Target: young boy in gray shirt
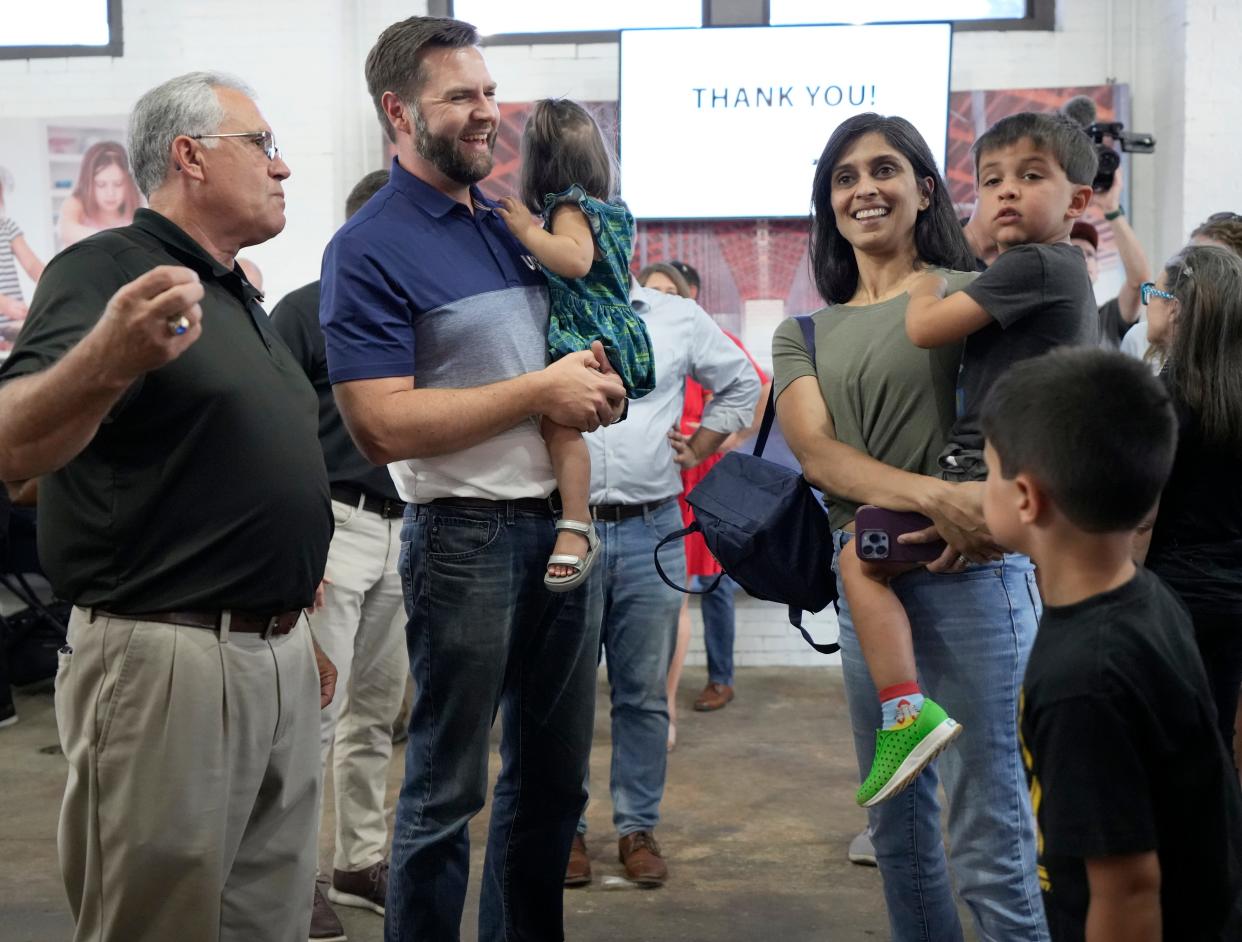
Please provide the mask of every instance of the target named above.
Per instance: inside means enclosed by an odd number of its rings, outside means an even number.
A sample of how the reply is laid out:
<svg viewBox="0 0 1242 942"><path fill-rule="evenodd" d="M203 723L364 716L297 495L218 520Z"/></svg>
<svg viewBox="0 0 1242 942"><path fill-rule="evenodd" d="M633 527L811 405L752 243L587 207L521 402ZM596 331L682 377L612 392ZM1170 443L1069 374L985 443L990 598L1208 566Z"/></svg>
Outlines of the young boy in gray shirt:
<svg viewBox="0 0 1242 942"><path fill-rule="evenodd" d="M1092 288L1082 254L1069 240L1070 229L1090 203L1097 159L1092 143L1076 124L1056 114L1021 113L1000 120L977 141L974 149L981 214L1001 252L995 263L964 289L947 295L945 279L931 272L920 277L910 288L905 327L912 343L927 349L966 340L958 389L958 417L940 461L946 480L981 481L986 475L978 410L992 384L1016 363L1063 345L1097 344L1098 321ZM874 766L855 797L866 808L888 799L908 785L962 729L939 705L924 697L917 681L909 620L889 581L911 568L861 559L852 540L841 553L839 567L860 645L882 703L883 727L878 731Z"/></svg>

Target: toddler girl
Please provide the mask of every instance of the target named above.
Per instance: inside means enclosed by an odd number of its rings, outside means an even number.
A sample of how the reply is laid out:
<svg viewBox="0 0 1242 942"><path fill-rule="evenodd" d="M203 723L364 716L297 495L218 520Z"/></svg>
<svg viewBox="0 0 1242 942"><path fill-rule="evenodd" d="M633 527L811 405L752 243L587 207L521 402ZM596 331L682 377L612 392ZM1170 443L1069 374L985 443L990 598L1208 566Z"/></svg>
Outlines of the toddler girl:
<svg viewBox="0 0 1242 942"><path fill-rule="evenodd" d="M521 145L521 201L506 196L497 210L516 238L541 262L550 287L549 348L553 360L601 341L608 360L625 385L629 398L639 398L655 388L654 362L648 330L630 304L630 260L634 229L634 218L617 195L617 162L594 118L573 101L548 99L537 102L524 130ZM558 483L564 516L556 522L557 540L543 581L552 592L567 592L584 582L600 545L589 512L590 462L587 446L578 431L542 418L541 429ZM542 225L531 213L542 213Z"/></svg>

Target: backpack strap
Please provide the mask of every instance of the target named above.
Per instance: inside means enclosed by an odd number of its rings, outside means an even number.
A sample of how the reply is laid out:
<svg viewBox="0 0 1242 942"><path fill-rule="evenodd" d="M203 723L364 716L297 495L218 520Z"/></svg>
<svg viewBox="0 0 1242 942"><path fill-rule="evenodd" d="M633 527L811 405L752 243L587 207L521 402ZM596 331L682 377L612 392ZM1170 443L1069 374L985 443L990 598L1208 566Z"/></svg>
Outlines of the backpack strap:
<svg viewBox="0 0 1242 942"><path fill-rule="evenodd" d="M761 458L776 417L775 410L775 388L774 384L769 387L769 395L752 455ZM797 322L803 335L804 345L808 352L813 366L815 366L815 331L812 315L799 315L794 318Z"/></svg>
<svg viewBox="0 0 1242 942"><path fill-rule="evenodd" d="M661 539L655 547L654 560L658 575L669 587L684 594L699 595L704 595L716 589L722 578L724 573L718 574L711 584L705 588L698 590L682 587L671 581L665 572L659 560L659 552L662 547L671 542L701 531L701 526L697 520L681 530L672 532Z"/></svg>
<svg viewBox="0 0 1242 942"><path fill-rule="evenodd" d="M802 624L803 610L791 604L788 608L788 617L791 624L798 629L807 643L818 652L824 654L832 654L838 652L840 648L839 642L832 642L820 644L814 641L812 637Z"/></svg>

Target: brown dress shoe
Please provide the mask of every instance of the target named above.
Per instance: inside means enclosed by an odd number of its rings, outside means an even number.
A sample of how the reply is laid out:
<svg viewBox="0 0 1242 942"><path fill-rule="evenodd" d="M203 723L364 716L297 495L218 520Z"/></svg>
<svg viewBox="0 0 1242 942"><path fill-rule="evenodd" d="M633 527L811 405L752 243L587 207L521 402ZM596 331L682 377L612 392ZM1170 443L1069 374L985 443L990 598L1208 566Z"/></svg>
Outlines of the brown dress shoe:
<svg viewBox="0 0 1242 942"><path fill-rule="evenodd" d="M574 835L564 879L564 887L577 887L589 884L592 880L591 868L583 834Z"/></svg>
<svg viewBox="0 0 1242 942"><path fill-rule="evenodd" d="M734 699L733 687L718 683L709 683L700 694L693 704L695 710L701 712L715 711L725 706Z"/></svg>
<svg viewBox="0 0 1242 942"><path fill-rule="evenodd" d="M651 831L636 831L621 837L619 841L619 860L624 865L627 879L643 887L658 887L663 885L668 875L667 867L662 858L661 851Z"/></svg>

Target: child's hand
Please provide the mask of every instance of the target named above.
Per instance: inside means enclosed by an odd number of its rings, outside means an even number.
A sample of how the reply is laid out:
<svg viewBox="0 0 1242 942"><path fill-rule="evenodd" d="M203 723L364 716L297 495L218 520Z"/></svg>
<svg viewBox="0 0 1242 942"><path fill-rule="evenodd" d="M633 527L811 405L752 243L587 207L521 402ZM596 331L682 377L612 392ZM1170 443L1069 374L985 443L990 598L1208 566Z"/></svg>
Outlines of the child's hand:
<svg viewBox="0 0 1242 942"><path fill-rule="evenodd" d="M541 228L540 224L529 210L519 201L515 197L507 196L501 198L497 211L511 232L521 241L533 229Z"/></svg>
<svg viewBox="0 0 1242 942"><path fill-rule="evenodd" d="M911 283L908 292L910 298L925 297L931 297L939 300L944 298L947 288L947 282L943 277L933 272L924 272L916 277Z"/></svg>

